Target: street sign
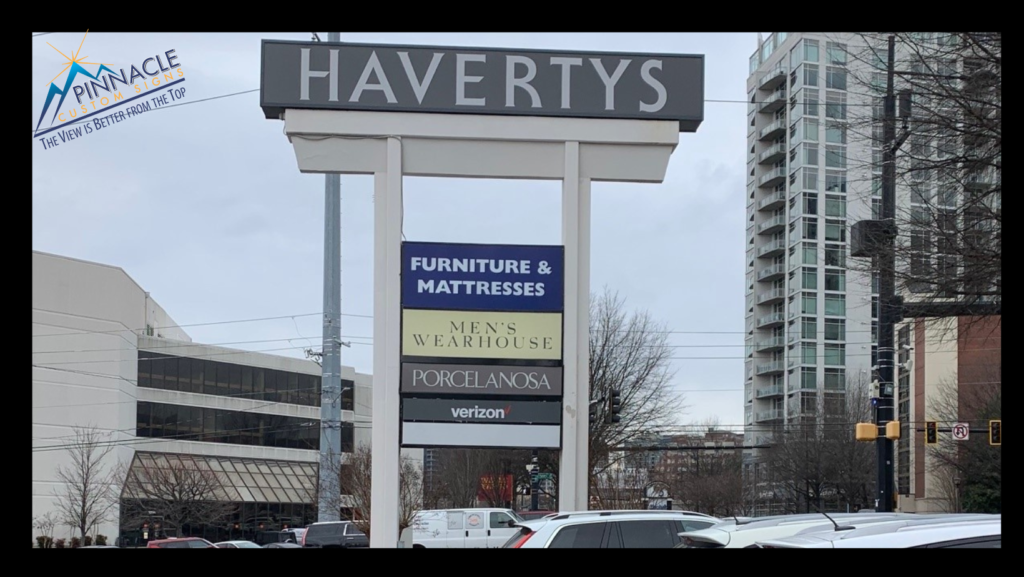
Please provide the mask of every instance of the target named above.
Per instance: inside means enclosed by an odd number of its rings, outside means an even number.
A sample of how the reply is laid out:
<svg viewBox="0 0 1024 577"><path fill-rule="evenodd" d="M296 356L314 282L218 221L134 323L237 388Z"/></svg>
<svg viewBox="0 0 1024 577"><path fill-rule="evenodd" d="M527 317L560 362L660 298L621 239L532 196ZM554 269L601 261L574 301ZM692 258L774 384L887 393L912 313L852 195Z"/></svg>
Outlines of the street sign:
<svg viewBox="0 0 1024 577"><path fill-rule="evenodd" d="M970 427L968 423L956 423L952 428L953 438L958 441L965 441L969 439Z"/></svg>
<svg viewBox="0 0 1024 577"><path fill-rule="evenodd" d="M549 481L553 480L553 474L551 473L541 473L537 475L538 481Z"/></svg>

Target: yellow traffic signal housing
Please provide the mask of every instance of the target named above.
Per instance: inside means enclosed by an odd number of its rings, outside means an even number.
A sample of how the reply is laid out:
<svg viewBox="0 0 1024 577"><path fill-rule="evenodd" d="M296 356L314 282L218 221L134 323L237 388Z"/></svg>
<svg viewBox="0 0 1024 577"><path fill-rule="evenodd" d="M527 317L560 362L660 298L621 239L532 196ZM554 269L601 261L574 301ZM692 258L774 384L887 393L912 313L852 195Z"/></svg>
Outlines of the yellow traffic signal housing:
<svg viewBox="0 0 1024 577"><path fill-rule="evenodd" d="M897 421L891 421L886 424L885 431L885 435L887 439L894 440L898 440L900 437L900 423Z"/></svg>
<svg viewBox="0 0 1024 577"><path fill-rule="evenodd" d="M989 444L993 446L997 446L1001 445L1001 420L989 420Z"/></svg>
<svg viewBox="0 0 1024 577"><path fill-rule="evenodd" d="M925 444L932 445L938 443L938 431L937 422L933 421L926 422L925 435Z"/></svg>
<svg viewBox="0 0 1024 577"><path fill-rule="evenodd" d="M877 439L878 431L878 425L871 423L857 423L855 431L855 440L864 442L873 441Z"/></svg>

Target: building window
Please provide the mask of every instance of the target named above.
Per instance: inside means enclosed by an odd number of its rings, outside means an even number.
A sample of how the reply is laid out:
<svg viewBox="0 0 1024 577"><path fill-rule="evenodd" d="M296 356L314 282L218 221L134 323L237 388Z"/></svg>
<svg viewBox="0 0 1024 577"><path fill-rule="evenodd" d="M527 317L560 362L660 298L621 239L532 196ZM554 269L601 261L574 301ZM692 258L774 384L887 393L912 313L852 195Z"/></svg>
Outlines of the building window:
<svg viewBox="0 0 1024 577"><path fill-rule="evenodd" d="M847 127L844 125L836 123L828 123L826 126L826 142L833 144L847 144Z"/></svg>
<svg viewBox="0 0 1024 577"><path fill-rule="evenodd" d="M819 62L819 45L817 40L803 39L803 60L809 62Z"/></svg>
<svg viewBox="0 0 1024 577"><path fill-rule="evenodd" d="M818 186L818 170L811 168L804 168L803 171L802 185L805 190L817 190Z"/></svg>
<svg viewBox="0 0 1024 577"><path fill-rule="evenodd" d="M847 49L845 44L833 42L828 42L826 45L827 57L826 63L831 65L840 66L846 66L847 62Z"/></svg>
<svg viewBox="0 0 1024 577"><path fill-rule="evenodd" d="M845 389L845 369L827 368L824 371L824 388L827 390L840 391Z"/></svg>
<svg viewBox="0 0 1024 577"><path fill-rule="evenodd" d="M818 142L819 123L817 119L805 119L802 121L803 129L803 139L808 142Z"/></svg>
<svg viewBox="0 0 1024 577"><path fill-rule="evenodd" d="M838 168L845 169L847 165L846 160L846 149L844 146L826 145L826 167L833 168Z"/></svg>
<svg viewBox="0 0 1024 577"><path fill-rule="evenodd" d="M871 325L871 342L878 342L878 321L873 321Z"/></svg>
<svg viewBox="0 0 1024 577"><path fill-rule="evenodd" d="M826 67L826 89L847 90L847 73L845 69L836 67Z"/></svg>
<svg viewBox="0 0 1024 577"><path fill-rule="evenodd" d="M825 261L825 266L838 267L845 267L845 250L843 246L835 245L830 245L826 244L824 253Z"/></svg>
<svg viewBox="0 0 1024 577"><path fill-rule="evenodd" d="M873 319L877 319L879 311L879 300L878 296L871 296L871 315Z"/></svg>
<svg viewBox="0 0 1024 577"><path fill-rule="evenodd" d="M817 193L809 193L805 192L803 195L803 207L802 205L803 214L808 215L817 215L818 211L817 205L818 199Z"/></svg>
<svg viewBox="0 0 1024 577"><path fill-rule="evenodd" d="M845 270L826 269L825 274L825 290L832 291L845 291Z"/></svg>
<svg viewBox="0 0 1024 577"><path fill-rule="evenodd" d="M947 207L954 207L957 205L958 191L955 184L944 184L939 189L939 198L938 202L940 206Z"/></svg>
<svg viewBox="0 0 1024 577"><path fill-rule="evenodd" d="M802 364L809 365L815 365L817 362L817 358L816 343L802 343L801 350L801 358Z"/></svg>
<svg viewBox="0 0 1024 577"><path fill-rule="evenodd" d="M803 292L801 298L801 313L807 315L817 315L817 295L814 293ZM814 338L813 336L811 337L804 337L807 338Z"/></svg>
<svg viewBox="0 0 1024 577"><path fill-rule="evenodd" d="M871 198L871 208L872 220L877 220L881 218L881 214L882 202L880 198Z"/></svg>
<svg viewBox="0 0 1024 577"><path fill-rule="evenodd" d="M841 242L845 242L845 222L841 221L826 220L825 229L825 241Z"/></svg>
<svg viewBox="0 0 1024 577"><path fill-rule="evenodd" d="M817 265L817 248L815 244L811 243L803 243L802 246L802 264L809 265Z"/></svg>
<svg viewBox="0 0 1024 577"><path fill-rule="evenodd" d="M826 117L839 120L846 120L847 116L846 106L846 94L841 92L826 92Z"/></svg>
<svg viewBox="0 0 1024 577"><path fill-rule="evenodd" d="M831 341L845 341L845 319L824 319L824 339Z"/></svg>
<svg viewBox="0 0 1024 577"><path fill-rule="evenodd" d="M815 117L819 117L819 106L820 102L818 89L803 89L804 111L804 116Z"/></svg>
<svg viewBox="0 0 1024 577"><path fill-rule="evenodd" d="M818 148L817 144L805 143L802 146L803 154L801 159L803 164L809 166L818 166Z"/></svg>
<svg viewBox="0 0 1024 577"><path fill-rule="evenodd" d="M801 339L810 340L815 340L817 337L817 319L810 317L802 317L801 322Z"/></svg>
<svg viewBox="0 0 1024 577"><path fill-rule="evenodd" d="M808 240L817 240L817 230L818 224L816 218L803 218L803 239Z"/></svg>
<svg viewBox="0 0 1024 577"><path fill-rule="evenodd" d="M845 295L837 294L826 294L824 298L825 307L824 312L825 315L836 316L845 316L846 311L845 302Z"/></svg>
<svg viewBox="0 0 1024 577"><path fill-rule="evenodd" d="M824 346L824 364L834 366L845 366L845 344L834 344L826 343Z"/></svg>
<svg viewBox="0 0 1024 577"><path fill-rule="evenodd" d="M844 196L830 195L826 195L825 208L825 216L829 217L846 218L846 200Z"/></svg>
<svg viewBox="0 0 1024 577"><path fill-rule="evenodd" d="M817 65L803 65L803 82L806 87L818 87L819 68Z"/></svg>
<svg viewBox="0 0 1024 577"><path fill-rule="evenodd" d="M812 267L804 267L802 274L802 289L817 290L817 269Z"/></svg>
<svg viewBox="0 0 1024 577"><path fill-rule="evenodd" d="M886 92L886 76L884 73L874 72L871 76L870 86L872 91L877 94L881 94Z"/></svg>
<svg viewBox="0 0 1024 577"><path fill-rule="evenodd" d="M812 367L801 367L801 389L816 389L816 368Z"/></svg>
<svg viewBox="0 0 1024 577"><path fill-rule="evenodd" d="M845 173L837 171L826 171L826 191L830 192L847 193L847 178Z"/></svg>

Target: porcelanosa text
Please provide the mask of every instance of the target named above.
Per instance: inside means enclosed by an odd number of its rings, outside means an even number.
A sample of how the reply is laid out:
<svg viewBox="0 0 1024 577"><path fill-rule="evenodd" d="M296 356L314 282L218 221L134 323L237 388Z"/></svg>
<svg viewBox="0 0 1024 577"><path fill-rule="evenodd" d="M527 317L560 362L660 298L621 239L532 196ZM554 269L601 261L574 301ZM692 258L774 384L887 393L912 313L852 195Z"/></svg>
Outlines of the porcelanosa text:
<svg viewBox="0 0 1024 577"><path fill-rule="evenodd" d="M546 375L542 373L525 371L491 372L487 379L481 381L479 371L469 370L427 370L415 369L413 373L413 387L444 388L473 388L499 390L505 389L530 390L551 390L551 386Z"/></svg>

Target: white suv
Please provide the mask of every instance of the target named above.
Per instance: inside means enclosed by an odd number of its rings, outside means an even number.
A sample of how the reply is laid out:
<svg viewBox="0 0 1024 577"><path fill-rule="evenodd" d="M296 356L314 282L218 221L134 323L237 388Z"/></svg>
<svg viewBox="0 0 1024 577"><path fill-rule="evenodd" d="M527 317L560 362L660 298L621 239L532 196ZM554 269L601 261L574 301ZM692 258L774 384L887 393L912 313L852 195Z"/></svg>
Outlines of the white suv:
<svg viewBox="0 0 1024 577"><path fill-rule="evenodd" d="M1001 515L975 515L964 514L956 516L948 515L921 515L919 519L877 523L847 530L811 533L758 542L761 548L1001 548Z"/></svg>
<svg viewBox="0 0 1024 577"><path fill-rule="evenodd" d="M587 511L572 513L561 513L551 517L515 524L519 531L504 544L504 548L671 548L680 542L679 533L703 529L719 523L719 519L701 514L682 511Z"/></svg>

